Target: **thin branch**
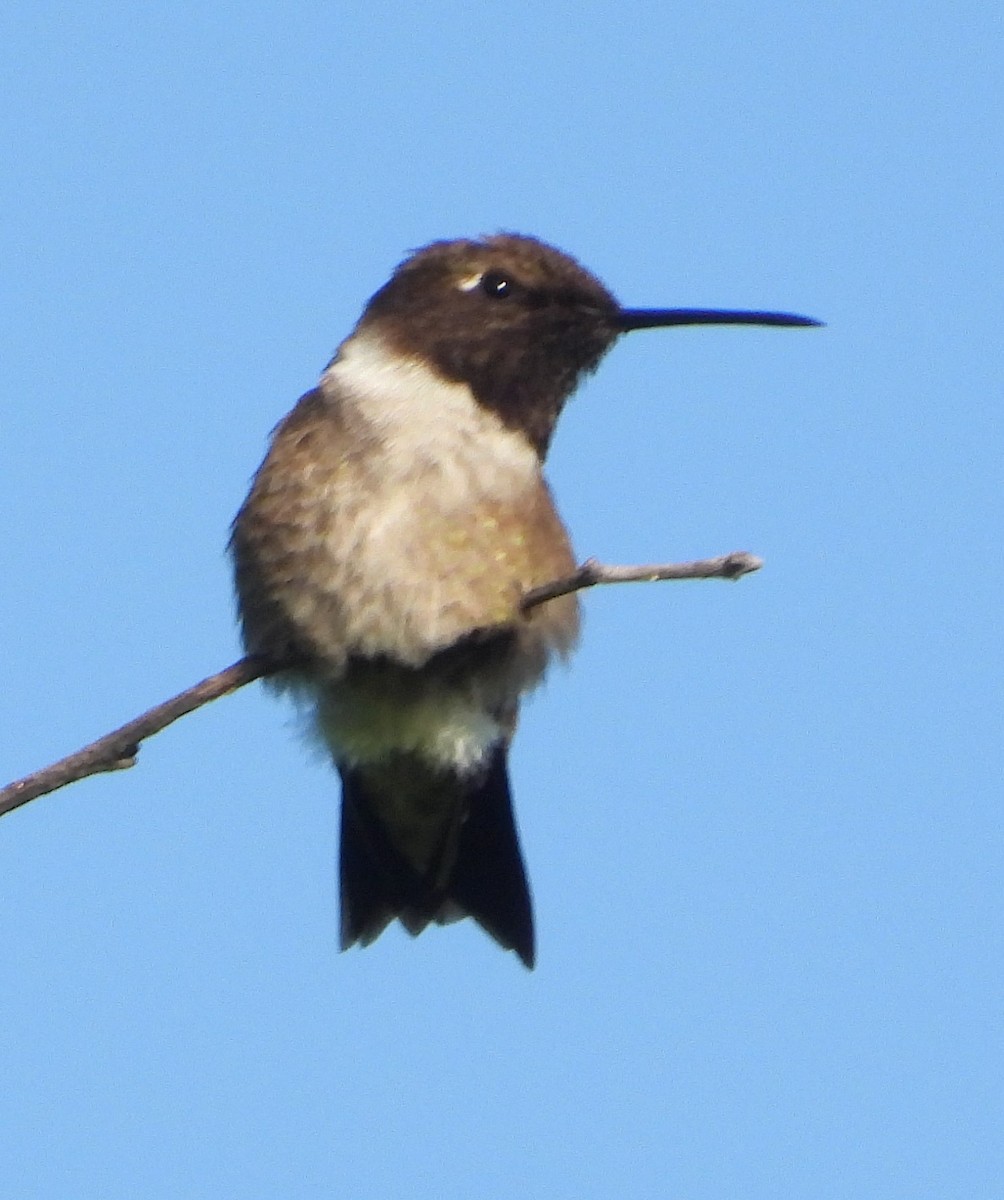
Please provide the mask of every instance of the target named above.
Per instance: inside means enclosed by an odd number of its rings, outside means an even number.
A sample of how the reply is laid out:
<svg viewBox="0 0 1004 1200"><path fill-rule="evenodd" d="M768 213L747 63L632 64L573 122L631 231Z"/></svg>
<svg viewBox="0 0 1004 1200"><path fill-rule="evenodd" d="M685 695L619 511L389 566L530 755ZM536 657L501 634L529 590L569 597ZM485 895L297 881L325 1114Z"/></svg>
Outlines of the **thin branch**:
<svg viewBox="0 0 1004 1200"><path fill-rule="evenodd" d="M129 768L136 764L140 743L186 714L263 677L289 667L289 663L272 663L250 655L205 679L76 752L0 789L0 817L36 798L91 775ZM600 584L665 580L720 578L734 580L761 567L762 560L746 552L736 552L716 558L685 563L642 566L608 566L591 559L583 563L573 575L528 591L523 598L520 609L524 612L557 597Z"/></svg>
<svg viewBox="0 0 1004 1200"><path fill-rule="evenodd" d="M128 768L135 765L140 743L186 714L267 674L273 673L276 668L257 658L245 657L223 670L205 679L168 700L150 709L118 729L64 758L0 789L0 816L36 798L94 774Z"/></svg>
<svg viewBox="0 0 1004 1200"><path fill-rule="evenodd" d="M601 564L594 559L586 560L573 575L530 590L523 597L521 607L523 612L554 598L600 584L720 578L734 581L746 574L759 570L763 565L763 559L744 551L737 551L720 557L683 563L636 566L617 566Z"/></svg>

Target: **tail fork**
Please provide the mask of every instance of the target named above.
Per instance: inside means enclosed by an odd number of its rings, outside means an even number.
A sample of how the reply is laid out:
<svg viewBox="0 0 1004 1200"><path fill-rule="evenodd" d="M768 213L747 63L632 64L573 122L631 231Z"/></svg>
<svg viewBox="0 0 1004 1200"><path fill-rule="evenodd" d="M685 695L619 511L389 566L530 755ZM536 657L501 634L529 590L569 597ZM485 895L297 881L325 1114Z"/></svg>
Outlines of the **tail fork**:
<svg viewBox="0 0 1004 1200"><path fill-rule="evenodd" d="M496 746L484 771L473 779L443 781L449 792L456 792L459 806L448 823L453 836L444 836L443 851L432 868L422 874L394 843L394 833L376 816L382 806L374 803L374 783L363 768L340 767L343 786L340 855L342 948L372 943L392 920L397 918L415 936L431 922L444 923L470 915L504 948L514 950L528 969L534 967L535 941L531 899L512 809L507 770L507 746Z"/></svg>

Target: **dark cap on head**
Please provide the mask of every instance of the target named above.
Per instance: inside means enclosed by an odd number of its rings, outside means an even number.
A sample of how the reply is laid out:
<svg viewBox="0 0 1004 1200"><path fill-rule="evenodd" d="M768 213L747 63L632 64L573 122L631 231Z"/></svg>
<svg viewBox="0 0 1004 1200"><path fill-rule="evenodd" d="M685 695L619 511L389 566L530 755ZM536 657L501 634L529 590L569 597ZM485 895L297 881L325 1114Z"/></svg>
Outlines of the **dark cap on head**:
<svg viewBox="0 0 1004 1200"><path fill-rule="evenodd" d="M524 430L542 453L547 448L558 414L583 373L593 369L618 336L620 306L609 291L571 257L533 238L508 233L477 240L440 241L425 247L403 262L367 305L359 326L376 331L397 352L421 358L449 380L468 383L481 403L497 412L506 424Z"/></svg>

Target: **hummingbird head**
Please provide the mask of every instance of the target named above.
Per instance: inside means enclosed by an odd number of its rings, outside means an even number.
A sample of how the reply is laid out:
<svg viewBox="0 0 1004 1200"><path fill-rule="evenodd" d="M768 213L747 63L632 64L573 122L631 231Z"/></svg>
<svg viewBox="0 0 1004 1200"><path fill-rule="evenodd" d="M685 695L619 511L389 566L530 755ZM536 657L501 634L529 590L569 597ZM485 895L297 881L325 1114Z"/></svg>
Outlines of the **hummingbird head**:
<svg viewBox="0 0 1004 1200"><path fill-rule="evenodd" d="M624 309L598 279L568 255L532 237L505 233L474 240L437 241L419 250L401 264L365 308L356 331L376 333L394 353L421 360L448 381L467 384L479 403L495 412L506 426L523 431L543 458L562 407L585 373L592 371L621 334L637 329L683 324L725 323L815 325L813 320L776 313L683 309Z"/></svg>
<svg viewBox="0 0 1004 1200"><path fill-rule="evenodd" d="M594 368L618 335L619 304L604 286L572 258L533 238L502 233L482 240L438 241L422 249L399 266L387 284L374 295L363 314L358 329L376 332L396 353L420 358L447 380L468 384L479 403L495 412L508 427L521 429L543 454L562 406L584 373Z"/></svg>

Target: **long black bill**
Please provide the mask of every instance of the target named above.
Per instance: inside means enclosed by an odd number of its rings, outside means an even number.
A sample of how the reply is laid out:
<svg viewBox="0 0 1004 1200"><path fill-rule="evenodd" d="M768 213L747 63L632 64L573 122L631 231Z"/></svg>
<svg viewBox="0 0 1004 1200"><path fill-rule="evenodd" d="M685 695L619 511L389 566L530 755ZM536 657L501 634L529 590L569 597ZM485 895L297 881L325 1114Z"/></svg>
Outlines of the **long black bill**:
<svg viewBox="0 0 1004 1200"><path fill-rule="evenodd" d="M619 316L619 328L625 332L649 328L688 325L704 325L708 324L801 327L821 326L823 322L804 316L777 312L680 308L676 309L621 309Z"/></svg>

